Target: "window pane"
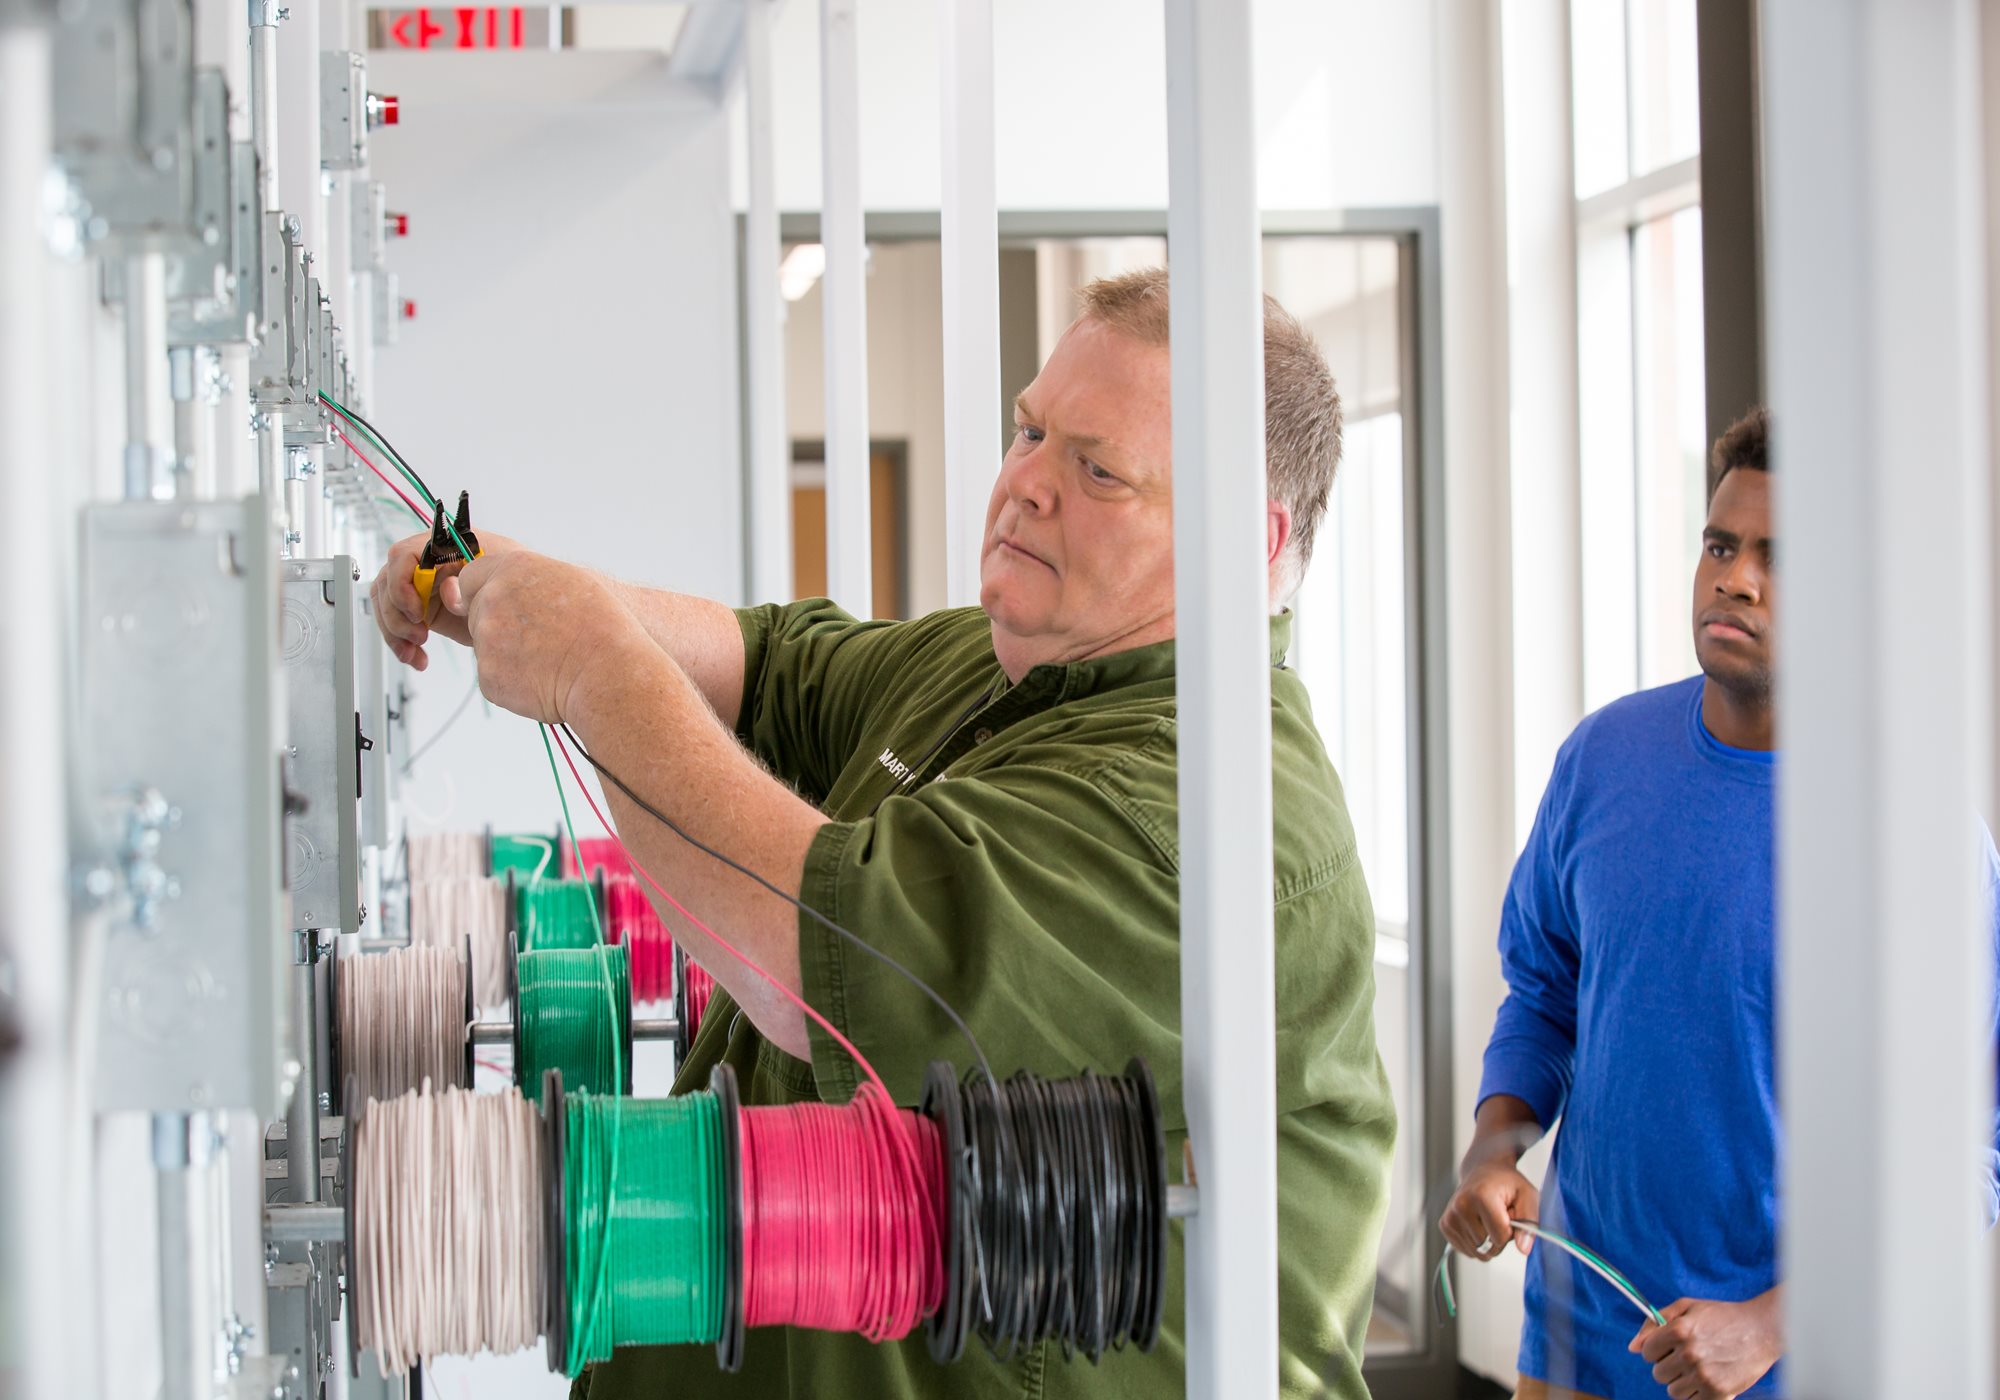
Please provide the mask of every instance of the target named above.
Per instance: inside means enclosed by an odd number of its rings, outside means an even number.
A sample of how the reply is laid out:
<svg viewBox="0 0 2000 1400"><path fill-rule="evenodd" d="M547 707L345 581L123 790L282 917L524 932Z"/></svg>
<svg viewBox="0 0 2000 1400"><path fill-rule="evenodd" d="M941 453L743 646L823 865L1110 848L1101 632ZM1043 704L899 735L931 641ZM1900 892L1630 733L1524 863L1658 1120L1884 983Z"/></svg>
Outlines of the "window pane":
<svg viewBox="0 0 2000 1400"><path fill-rule="evenodd" d="M1639 587L1640 685L1654 686L1692 675L1696 668L1692 637L1692 588L1700 535L1706 517L1705 476L1706 442L1700 209L1692 208L1642 225L1633 234L1637 500Z"/></svg>
<svg viewBox="0 0 2000 1400"><path fill-rule="evenodd" d="M1576 194L1580 200L1624 183L1630 175L1626 73L1626 33L1624 5L1617 0L1575 0L1571 7L1572 77Z"/></svg>
<svg viewBox="0 0 2000 1400"><path fill-rule="evenodd" d="M1699 143L1695 0L1629 0L1627 16L1630 144L1630 172L1635 178L1698 153Z"/></svg>
<svg viewBox="0 0 2000 1400"><path fill-rule="evenodd" d="M1343 459L1315 543L1312 564L1296 599L1292 662L1311 693L1314 718L1341 780L1376 915L1375 1013L1377 1040L1401 1122L1392 1168L1390 1205L1379 1256L1377 1304L1366 1347L1372 1358L1422 1345L1426 1328L1423 1247L1431 1236L1421 1217L1425 1150L1421 1131L1421 999L1409 970L1411 945L1424 935L1411 927L1409 671L1406 533L1402 296L1399 248L1386 239L1277 237L1265 240L1265 289L1305 322L1329 359L1346 414Z"/></svg>

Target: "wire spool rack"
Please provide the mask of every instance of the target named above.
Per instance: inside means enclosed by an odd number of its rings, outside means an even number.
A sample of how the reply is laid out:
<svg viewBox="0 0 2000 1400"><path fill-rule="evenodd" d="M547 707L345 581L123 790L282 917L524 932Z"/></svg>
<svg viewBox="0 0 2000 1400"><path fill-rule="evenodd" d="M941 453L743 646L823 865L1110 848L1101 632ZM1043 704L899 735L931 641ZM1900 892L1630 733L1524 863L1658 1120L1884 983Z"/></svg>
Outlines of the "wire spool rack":
<svg viewBox="0 0 2000 1400"><path fill-rule="evenodd" d="M1121 1075L962 1081L942 1062L929 1068L917 1110L895 1110L871 1086L848 1105L742 1106L730 1067L718 1066L705 1090L659 1101L612 1098L567 1089L560 1070L543 1074L531 1165L522 1156L517 1109L471 1110L445 1089L366 1106L350 1135L344 1167L358 1338L393 1367L440 1354L520 1347L525 1329L511 1303L534 1297L551 1370L571 1375L626 1345L711 1345L723 1370L740 1368L753 1330L774 1325L831 1327L886 1341L923 1327L933 1357L956 1361L973 1335L1000 1357L1052 1339L1070 1356L1155 1343L1165 1299L1168 1218L1189 1205L1169 1192L1159 1102L1147 1066L1135 1059ZM408 1193L457 1179L436 1154L492 1167L474 1188L495 1206L473 1243L446 1235L460 1213L414 1209ZM453 1132L412 1133L409 1123L450 1122ZM429 1273L394 1262L445 1255ZM499 1211L499 1197L518 1204L527 1192L535 1208Z"/></svg>
<svg viewBox="0 0 2000 1400"><path fill-rule="evenodd" d="M509 944L502 966L505 1001L514 1013L505 1020L477 1020L467 971L470 949L410 948L335 957L329 984L333 1083L353 1083L356 1103L399 1095L430 1082L438 1089L473 1086L476 1048L509 1045L516 1086L534 1085L545 1068L562 1069L566 1081L602 1093L632 1093L633 1046L640 1041L679 1040L678 1018L635 1018L625 949L611 946L518 952Z"/></svg>

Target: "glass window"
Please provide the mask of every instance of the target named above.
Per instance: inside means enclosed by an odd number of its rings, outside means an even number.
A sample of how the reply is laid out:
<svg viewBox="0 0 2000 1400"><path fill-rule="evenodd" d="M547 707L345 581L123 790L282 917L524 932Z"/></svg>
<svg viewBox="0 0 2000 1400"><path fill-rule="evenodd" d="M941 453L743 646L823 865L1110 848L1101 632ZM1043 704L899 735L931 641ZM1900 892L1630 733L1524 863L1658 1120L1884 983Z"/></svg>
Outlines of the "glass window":
<svg viewBox="0 0 2000 1400"><path fill-rule="evenodd" d="M1573 120L1574 129L1576 194L1581 200L1623 184L1631 175L1626 84L1625 5L1617 0L1580 0L1571 7Z"/></svg>
<svg viewBox="0 0 2000 1400"><path fill-rule="evenodd" d="M1699 137L1695 0L1629 0L1626 23L1628 50L1630 174L1643 175L1698 153Z"/></svg>
<svg viewBox="0 0 2000 1400"><path fill-rule="evenodd" d="M1700 535L1706 516L1705 467L1706 447L1700 208L1694 207L1639 225L1632 236L1639 599L1639 684L1653 687L1696 672L1692 635L1692 588Z"/></svg>

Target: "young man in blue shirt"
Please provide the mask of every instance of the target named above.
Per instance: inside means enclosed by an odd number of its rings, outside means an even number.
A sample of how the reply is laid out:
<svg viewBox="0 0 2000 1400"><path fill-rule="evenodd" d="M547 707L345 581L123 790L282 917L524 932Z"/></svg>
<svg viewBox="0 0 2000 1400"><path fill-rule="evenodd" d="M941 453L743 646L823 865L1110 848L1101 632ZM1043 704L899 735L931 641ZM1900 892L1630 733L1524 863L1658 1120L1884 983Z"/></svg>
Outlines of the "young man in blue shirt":
<svg viewBox="0 0 2000 1400"><path fill-rule="evenodd" d="M1487 1049L1476 1133L1440 1228L1466 1258L1492 1260L1512 1241L1529 1256L1518 1400L1724 1400L1782 1396L1781 1283L1778 1276L1779 1131L1774 1057L1773 556L1766 417L1760 408L1716 441L1709 477L1710 509L1694 588L1694 636L1702 676L1625 698L1588 717L1563 746L1504 904L1499 948L1509 989ZM1654 1325L1597 1275L1511 1227L1516 1219L1540 1223L1597 1251L1663 1312L1665 1326ZM1519 1157L1560 1117L1562 1124L1544 1196L1517 1169ZM2000 881L2000 859L1986 840L1989 887Z"/></svg>

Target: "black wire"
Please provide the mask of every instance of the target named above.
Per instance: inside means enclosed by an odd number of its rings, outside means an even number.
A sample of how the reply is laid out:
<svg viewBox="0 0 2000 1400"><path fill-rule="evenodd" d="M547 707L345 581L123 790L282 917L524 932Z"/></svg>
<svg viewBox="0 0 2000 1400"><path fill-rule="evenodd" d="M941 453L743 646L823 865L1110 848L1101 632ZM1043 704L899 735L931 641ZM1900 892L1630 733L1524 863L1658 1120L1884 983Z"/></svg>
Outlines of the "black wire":
<svg viewBox="0 0 2000 1400"><path fill-rule="evenodd" d="M442 501L381 431L355 410L344 405L337 405L321 390L318 396L337 412L353 420L379 441L382 445L412 477L424 493L426 499L441 510Z"/></svg>
<svg viewBox="0 0 2000 1400"><path fill-rule="evenodd" d="M1150 1348L1158 1293L1164 1286L1164 1203L1148 1186L1157 1168L1140 1091L1130 1078L1085 1074L1052 1081L1021 1070L997 1087L974 1079L962 1091L977 1209L972 1213L985 1248L982 1281L993 1299L978 1333L990 1352L1003 1362L1049 1340L1059 1343L1066 1359L1080 1351L1093 1362L1129 1344ZM1021 1144L1018 1154L1001 1146L1008 1137Z"/></svg>
<svg viewBox="0 0 2000 1400"><path fill-rule="evenodd" d="M468 708L471 702L479 693L479 685L476 679L452 714L402 764L403 775L408 776L418 760L438 742Z"/></svg>
<svg viewBox="0 0 2000 1400"><path fill-rule="evenodd" d="M976 1037L963 1019L938 992L906 966L755 871L692 836L674 820L634 792L632 788L586 750L567 723L559 725L568 740L601 777L619 789L632 802L689 845L739 873L800 910L863 951L895 970L926 995L947 1017L967 1041L986 1079L997 1088L998 1082Z"/></svg>

